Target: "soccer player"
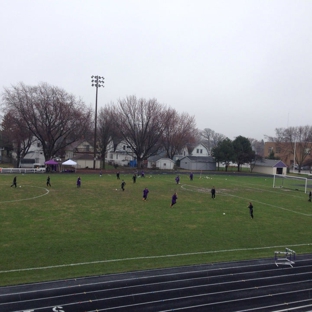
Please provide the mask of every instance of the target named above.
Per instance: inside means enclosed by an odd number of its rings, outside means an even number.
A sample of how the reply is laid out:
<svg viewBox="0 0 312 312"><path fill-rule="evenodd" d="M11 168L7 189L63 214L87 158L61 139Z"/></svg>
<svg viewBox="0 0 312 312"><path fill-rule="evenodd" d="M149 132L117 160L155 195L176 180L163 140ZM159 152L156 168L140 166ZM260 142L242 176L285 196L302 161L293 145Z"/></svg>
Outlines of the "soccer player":
<svg viewBox="0 0 312 312"><path fill-rule="evenodd" d="M180 179L178 175L175 179L177 185L178 184L179 184Z"/></svg>
<svg viewBox="0 0 312 312"><path fill-rule="evenodd" d="M50 177L48 175L46 183L47 187L50 186L51 187L50 181Z"/></svg>
<svg viewBox="0 0 312 312"><path fill-rule="evenodd" d="M77 182L77 187L79 188L81 185L81 179L82 178L78 177Z"/></svg>
<svg viewBox="0 0 312 312"><path fill-rule="evenodd" d="M17 178L16 175L13 179L13 181L11 187L14 186L15 186L16 189L17 185Z"/></svg>
<svg viewBox="0 0 312 312"><path fill-rule="evenodd" d="M170 207L171 207L176 204L177 198L178 200L177 193L175 192L172 197L171 203Z"/></svg>
<svg viewBox="0 0 312 312"><path fill-rule="evenodd" d="M133 179L133 183L136 183L136 179L137 177L135 172L132 178Z"/></svg>
<svg viewBox="0 0 312 312"><path fill-rule="evenodd" d="M126 184L124 181L125 180L122 180L121 187L122 191L123 191L126 189L124 188Z"/></svg>
<svg viewBox="0 0 312 312"><path fill-rule="evenodd" d="M309 193L309 197L308 201L311 202L312 194L311 190Z"/></svg>
<svg viewBox="0 0 312 312"><path fill-rule="evenodd" d="M120 179L120 175L119 170L116 174L117 179Z"/></svg>
<svg viewBox="0 0 312 312"><path fill-rule="evenodd" d="M248 207L250 211L250 215L252 219L254 218L253 213L253 206L251 202L249 202L249 206Z"/></svg>
<svg viewBox="0 0 312 312"><path fill-rule="evenodd" d="M190 179L192 182L193 178L193 173L191 171L190 175Z"/></svg>
<svg viewBox="0 0 312 312"><path fill-rule="evenodd" d="M147 198L149 191L146 187L143 191L143 199L142 200L146 201L147 199Z"/></svg>
<svg viewBox="0 0 312 312"><path fill-rule="evenodd" d="M216 191L214 185L211 190L211 198L214 199L215 197Z"/></svg>

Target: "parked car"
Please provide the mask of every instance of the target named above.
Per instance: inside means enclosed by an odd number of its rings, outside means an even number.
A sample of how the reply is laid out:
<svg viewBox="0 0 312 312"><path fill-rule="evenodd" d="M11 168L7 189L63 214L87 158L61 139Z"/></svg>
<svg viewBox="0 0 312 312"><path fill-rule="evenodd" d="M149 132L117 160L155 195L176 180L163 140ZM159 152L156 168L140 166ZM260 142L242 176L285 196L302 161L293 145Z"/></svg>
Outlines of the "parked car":
<svg viewBox="0 0 312 312"><path fill-rule="evenodd" d="M35 171L38 172L45 173L46 172L46 168L44 167L39 167L35 168Z"/></svg>

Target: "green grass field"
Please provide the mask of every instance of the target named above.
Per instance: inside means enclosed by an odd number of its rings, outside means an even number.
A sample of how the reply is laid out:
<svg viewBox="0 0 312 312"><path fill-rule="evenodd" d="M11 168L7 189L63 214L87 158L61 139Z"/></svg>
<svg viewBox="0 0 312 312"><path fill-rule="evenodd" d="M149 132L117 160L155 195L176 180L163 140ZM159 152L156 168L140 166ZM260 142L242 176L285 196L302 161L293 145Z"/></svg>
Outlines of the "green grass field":
<svg viewBox="0 0 312 312"><path fill-rule="evenodd" d="M264 177L231 175L225 174L194 174L194 181L189 181L188 175L180 175L181 179L179 186L175 184L175 175L167 174L156 174L137 179L137 183L133 184L131 174L121 174L121 179L126 180L126 189L123 193L120 188L121 180L117 180L115 175L104 174L101 178L96 174L81 175L82 181L81 189L76 187L77 174L50 174L52 187L47 190L46 183L47 174L17 174L17 188L10 187L14 175L0 175L0 220L1 224L0 249L0 285L7 285L147 269L266 257L272 257L272 264L275 250L282 251L287 247L299 253L311 253L312 239L312 203L308 202L308 196L304 192L272 188L272 178ZM170 209L171 196L176 190L178 194L178 203ZM150 191L147 202L142 201L142 189L147 186ZM254 220L249 217L248 201L254 202ZM210 188L217 187L216 199L211 199Z"/></svg>

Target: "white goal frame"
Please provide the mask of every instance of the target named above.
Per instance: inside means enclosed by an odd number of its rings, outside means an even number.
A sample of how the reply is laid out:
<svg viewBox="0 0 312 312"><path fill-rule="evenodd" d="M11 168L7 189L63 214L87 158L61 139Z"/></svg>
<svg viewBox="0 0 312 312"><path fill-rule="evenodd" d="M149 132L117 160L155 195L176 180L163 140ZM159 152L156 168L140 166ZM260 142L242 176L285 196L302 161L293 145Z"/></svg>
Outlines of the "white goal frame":
<svg viewBox="0 0 312 312"><path fill-rule="evenodd" d="M308 178L300 177L296 176L292 176L286 175L275 174L273 178L273 188L278 187L282 188L283 186L284 188L284 181L285 179L292 180L296 180L302 182L300 183L304 182L304 192L307 193ZM278 180L279 179L283 179L282 185L280 186L276 186L276 176ZM292 188L286 187L290 189ZM296 190L295 187L294 190Z"/></svg>

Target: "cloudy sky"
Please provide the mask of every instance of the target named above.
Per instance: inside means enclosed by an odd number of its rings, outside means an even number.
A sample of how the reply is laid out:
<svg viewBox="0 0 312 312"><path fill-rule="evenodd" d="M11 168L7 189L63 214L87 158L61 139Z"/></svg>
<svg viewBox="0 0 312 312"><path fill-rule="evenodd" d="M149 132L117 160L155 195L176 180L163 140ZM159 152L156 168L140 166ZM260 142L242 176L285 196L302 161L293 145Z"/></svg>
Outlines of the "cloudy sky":
<svg viewBox="0 0 312 312"><path fill-rule="evenodd" d="M95 107L95 88L91 88L91 75L105 76L105 88L99 90L99 107L131 95L148 99L156 98L160 103L195 116L198 129L209 128L232 139L239 135L260 140L266 135L275 135L275 128L292 126L311 125L312 121L312 41L312 0L307 0L159 0L2 0L0 14L0 58L1 62L0 89L22 82L30 86L43 82L60 87L80 98L88 105Z"/></svg>

